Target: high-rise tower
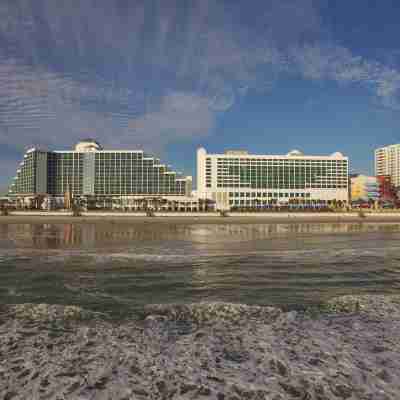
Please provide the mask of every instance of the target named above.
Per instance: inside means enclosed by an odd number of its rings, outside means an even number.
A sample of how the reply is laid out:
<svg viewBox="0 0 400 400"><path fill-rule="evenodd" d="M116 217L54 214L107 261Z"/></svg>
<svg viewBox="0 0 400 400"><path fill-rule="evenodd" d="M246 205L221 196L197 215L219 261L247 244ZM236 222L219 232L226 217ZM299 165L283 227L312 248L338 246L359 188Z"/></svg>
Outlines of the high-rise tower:
<svg viewBox="0 0 400 400"><path fill-rule="evenodd" d="M400 188L400 144L395 144L379 148L375 150L375 176L390 176L392 184L397 188Z"/></svg>

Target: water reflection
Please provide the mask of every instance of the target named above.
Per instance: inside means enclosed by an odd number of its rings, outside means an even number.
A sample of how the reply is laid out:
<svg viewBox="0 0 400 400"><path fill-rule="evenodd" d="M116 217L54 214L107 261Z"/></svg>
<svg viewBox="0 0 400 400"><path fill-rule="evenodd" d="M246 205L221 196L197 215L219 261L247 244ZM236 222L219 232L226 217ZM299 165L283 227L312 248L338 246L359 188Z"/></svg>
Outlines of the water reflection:
<svg viewBox="0 0 400 400"><path fill-rule="evenodd" d="M107 246L135 241L160 241L173 239L204 243L214 243L228 241L250 241L297 235L308 235L351 234L365 232L400 232L400 224L339 223L335 224L321 223L300 223L298 224L254 224L250 225L232 224L210 225L186 225L176 224L150 225L84 224L0 224L0 249L2 241L12 241L16 247L30 247L38 249L54 249L66 247L82 247L86 248Z"/></svg>
<svg viewBox="0 0 400 400"><path fill-rule="evenodd" d="M400 224L304 224L239 225L231 224L209 225L154 224L109 224L32 224L0 225L0 302L41 302L82 305L93 309L126 315L148 303L211 301L217 300L258 304L278 304L292 307L301 304L317 302L324 298L340 294L381 292L386 293L398 292L400 285Z"/></svg>

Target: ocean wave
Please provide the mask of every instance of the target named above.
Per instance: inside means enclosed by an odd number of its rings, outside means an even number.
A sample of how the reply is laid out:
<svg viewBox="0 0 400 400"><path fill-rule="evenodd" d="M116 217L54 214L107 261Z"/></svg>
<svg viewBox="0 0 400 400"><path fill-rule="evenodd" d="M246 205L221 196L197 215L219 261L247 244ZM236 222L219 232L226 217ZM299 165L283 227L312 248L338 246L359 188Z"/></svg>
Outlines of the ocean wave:
<svg viewBox="0 0 400 400"><path fill-rule="evenodd" d="M317 314L285 312L269 307L259 307L228 303L215 303L156 305L148 306L144 321L119 321L115 324L76 306L64 306L24 304L8 307L0 304L1 332L0 351L10 356L10 362L4 364L0 370L6 388L12 388L6 393L19 393L21 398L60 397L69 392L69 398L130 398L134 397L158 399L164 398L265 399L308 398L343 399L366 393L369 399L399 399L400 344L398 339L400 299L383 296L342 298L340 303Z"/></svg>
<svg viewBox="0 0 400 400"><path fill-rule="evenodd" d="M103 264L111 262L142 261L160 264L177 263L184 263L196 261L196 263L209 262L213 259L218 260L228 259L237 260L245 260L251 257L255 259L264 259L268 264L273 261L296 262L300 260L306 261L311 259L324 263L351 261L356 261L360 259L367 259L374 260L392 257L400 257L400 246L394 246L390 247L358 248L336 249L297 249L238 251L228 251L220 252L200 251L194 252L176 253L174 249L166 249L162 252L153 253L145 252L122 251L105 254L101 252L97 252L80 250L71 251L59 250L42 252L38 251L33 252L21 250L16 250L4 252L0 257L0 264L10 260L15 261L22 261L39 260L45 263L63 263L75 259L80 259L85 258L87 263Z"/></svg>
<svg viewBox="0 0 400 400"><path fill-rule="evenodd" d="M212 324L222 322L237 323L255 321L268 324L282 318L292 320L301 314L309 316L316 312L326 316L340 314L364 313L378 315L383 317L395 316L400 319L400 295L369 295L350 295L334 297L322 302L296 310L286 311L279 307L264 305L250 305L242 303L220 302L211 302L207 301L190 303L151 304L144 305L142 309L137 311L141 316L143 320L148 322L155 321L187 322L202 325ZM107 314L98 313L77 305L67 305L40 303L23 303L19 304L2 304L1 311L11 317L19 319L36 319L40 320L73 319L108 316Z"/></svg>
<svg viewBox="0 0 400 400"><path fill-rule="evenodd" d="M264 322L270 322L278 318L283 313L279 308L266 306L257 306L234 303L220 302L198 302L200 303L180 304L151 304L144 307L144 315L147 321L151 321L157 316L161 316L174 321L179 321L190 322L198 324L202 324L213 323L217 321L232 322L244 322L250 320L256 320Z"/></svg>

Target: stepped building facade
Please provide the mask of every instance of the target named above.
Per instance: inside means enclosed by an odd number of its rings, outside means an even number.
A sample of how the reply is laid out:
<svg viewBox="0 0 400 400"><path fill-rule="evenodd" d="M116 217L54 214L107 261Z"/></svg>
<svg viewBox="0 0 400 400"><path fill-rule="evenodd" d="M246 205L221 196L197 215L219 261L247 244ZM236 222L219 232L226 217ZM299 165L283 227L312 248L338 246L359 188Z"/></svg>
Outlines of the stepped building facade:
<svg viewBox="0 0 400 400"><path fill-rule="evenodd" d="M57 197L63 197L67 194L77 197L94 196L99 198L117 196L167 196L190 196L192 188L192 178L188 176L182 176L153 156L146 154L141 150L104 150L99 143L91 139L86 139L77 144L74 151L49 151L33 148L27 151L18 169L15 177L9 189L9 196L21 196L46 195Z"/></svg>
<svg viewBox="0 0 400 400"><path fill-rule="evenodd" d="M305 155L299 151L295 150L285 155L260 155L250 154L246 151L228 151L223 154L209 154L203 147L197 150L197 192L198 196L215 200L219 209L231 209L235 207L255 207L273 204L330 204L336 202L347 203L349 196L349 185L348 181L349 165L349 160L339 152L326 156Z"/></svg>

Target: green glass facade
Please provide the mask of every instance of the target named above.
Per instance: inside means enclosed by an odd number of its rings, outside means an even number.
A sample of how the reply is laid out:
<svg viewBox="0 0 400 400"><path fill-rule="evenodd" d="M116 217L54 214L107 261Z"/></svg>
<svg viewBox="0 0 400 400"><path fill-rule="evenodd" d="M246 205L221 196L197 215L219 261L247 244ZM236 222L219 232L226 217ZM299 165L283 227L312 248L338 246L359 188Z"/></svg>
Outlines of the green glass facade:
<svg viewBox="0 0 400 400"><path fill-rule="evenodd" d="M14 193L33 193L35 190L35 153L31 152L32 153L26 154L24 161L20 165L19 169L17 171L16 176L10 188L10 192Z"/></svg>
<svg viewBox="0 0 400 400"><path fill-rule="evenodd" d="M40 193L46 190L47 182L47 152L35 150L29 150L24 156L24 158L16 172L16 175L10 187L9 192L11 194L17 193L22 194Z"/></svg>
<svg viewBox="0 0 400 400"><path fill-rule="evenodd" d="M62 195L70 189L74 195L83 195L83 162L84 154L80 153L68 152L62 153L48 152L48 172L47 193L53 195Z"/></svg>
<svg viewBox="0 0 400 400"><path fill-rule="evenodd" d="M100 152L95 154L95 195L108 195L113 193L122 194L135 194L139 195L143 194L184 195L186 179L178 179L176 173L170 170L167 166L160 164L159 160L148 156L141 152L123 152L119 153L107 152Z"/></svg>
<svg viewBox="0 0 400 400"><path fill-rule="evenodd" d="M70 190L75 195L90 195L103 196L126 195L158 195L162 196L175 195L187 195L191 190L191 177L182 177L165 165L160 163L159 159L147 155L141 151L107 151L83 152L70 151L62 152L48 152L32 149L26 153L15 178L9 189L9 195L25 195L42 193L57 196L62 196Z"/></svg>
<svg viewBox="0 0 400 400"><path fill-rule="evenodd" d="M237 188L260 189L341 189L347 188L348 166L347 160L317 160L291 159L233 158L224 157L217 159L217 188ZM206 160L206 185L211 186L211 159Z"/></svg>

